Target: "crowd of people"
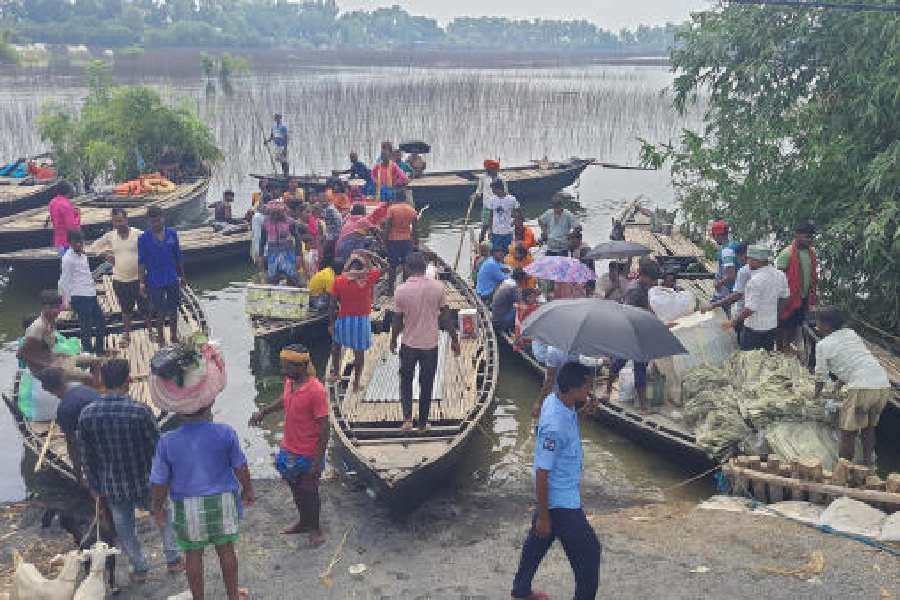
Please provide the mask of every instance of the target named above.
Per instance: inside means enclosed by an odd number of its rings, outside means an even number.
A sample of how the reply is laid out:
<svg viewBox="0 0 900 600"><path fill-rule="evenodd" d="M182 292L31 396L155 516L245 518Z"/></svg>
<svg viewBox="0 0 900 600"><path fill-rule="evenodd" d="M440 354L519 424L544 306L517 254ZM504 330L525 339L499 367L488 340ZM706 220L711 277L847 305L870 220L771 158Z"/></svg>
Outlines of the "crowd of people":
<svg viewBox="0 0 900 600"><path fill-rule="evenodd" d="M149 564L135 529L135 510L149 509L157 524L168 571L185 571L193 598L203 598L203 550L215 546L229 600L247 595L238 587L237 542L239 515L256 500L247 462L233 428L213 422L210 406L183 416L180 428L161 435L151 409L128 396L132 372L127 359L105 356L106 325L87 255L100 253L112 266L113 289L123 313L123 344L128 345L137 310L147 310L148 327L159 341L178 339L177 323L184 269L177 230L166 226L161 210L150 207L146 232L130 227L125 209L112 209L111 231L87 246L78 227L78 211L63 195L53 199L49 211L62 264L58 288L40 293L41 314L27 327L18 358L60 402L56 415L77 478L105 508L131 566L133 582L146 581ZM427 259L418 250L416 227L419 215L402 191L409 179L424 173L425 163L417 154L405 161L387 141L371 170L351 152L350 185L334 179L322 193L307 194L289 177L282 191L262 179L247 216L252 232L251 257L262 281L309 287L311 309L327 312L332 344L330 382L341 377L343 349L353 350L353 391L360 392L366 353L372 345L372 312L376 285L386 276L392 303L390 350L398 354L403 432L428 430L441 330L449 334L451 350L459 356L460 347L443 283L426 276ZM525 222L521 205L500 176L500 162L488 160L475 192L483 207L480 243L471 269L476 292L491 309L493 325L546 366L546 376L532 414L537 419L533 469L537 504L513 584L512 597L539 600L547 596L531 589L536 570L555 538L561 541L576 578L576 598L594 598L597 591L601 546L581 506L580 485L583 462L578 413L595 403L593 373L574 356L522 336L521 323L547 299L596 297L651 311L650 292L654 285L680 291L674 272L662 272L654 259L642 259L632 274L631 264L612 260L601 277L582 283L541 281L527 272L539 247L546 256L571 258L597 274L578 219L558 198L537 218L538 234ZM773 259L767 247L732 241L727 222L715 221L710 232L718 247L715 295L700 310L724 309L729 318L722 326L737 331L741 350L787 350L810 311L816 310L817 270L813 225L798 225L793 242ZM269 415L283 413L284 430L275 464L293 497L299 517L284 534L307 534L312 548L324 544L319 487L329 438L328 398L305 345L291 344L279 352L284 387L280 397L251 416L250 425L261 425ZM841 411L841 456L850 458L857 434L861 435L866 462L874 460L875 427L891 392L886 373L837 308L819 307L816 313L821 339L816 348L816 396L831 375L849 389ZM77 315L82 347L90 356L56 352L56 320L65 307ZM647 413L647 363L633 363L636 407ZM287 174L287 129L277 115L271 138ZM232 224L234 195L228 190L214 207L214 221ZM611 356L607 395L627 361ZM413 418L413 385L418 374L418 421ZM394 289L399 269L404 281Z"/></svg>

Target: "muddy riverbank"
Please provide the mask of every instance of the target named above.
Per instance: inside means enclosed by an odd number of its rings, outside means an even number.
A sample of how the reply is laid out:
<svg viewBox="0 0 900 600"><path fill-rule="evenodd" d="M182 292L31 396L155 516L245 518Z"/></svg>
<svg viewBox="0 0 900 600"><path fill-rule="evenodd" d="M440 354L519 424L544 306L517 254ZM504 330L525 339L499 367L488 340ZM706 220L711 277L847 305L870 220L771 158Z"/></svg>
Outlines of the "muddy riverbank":
<svg viewBox="0 0 900 600"><path fill-rule="evenodd" d="M394 519L364 492L343 478L331 478L323 484L324 521L329 542L317 550L307 549L305 537L286 537L277 533L295 517L287 488L279 481L258 480L258 503L247 511L239 547L241 584L250 589L252 599L486 599L507 598L533 500L526 480L500 494L481 490L445 491L403 520ZM695 502L665 502L657 495L634 490L608 489L601 482L585 493L585 506L604 546L600 593L607 598L854 598L878 600L900 599L900 559L868 546L773 517L696 509ZM72 538L54 523L47 528L41 526L42 509L36 502L5 505L0 514L0 559L3 567L0 591L8 590L12 548L17 548L46 569L49 558L69 547ZM163 598L187 589L183 577L166 574L150 517L142 518L139 526L155 566L148 584L128 587L124 560L119 562L120 599ZM560 599L572 597L573 581L562 550L556 544L539 571L535 586ZM207 556L208 598L224 597L213 553ZM340 557L326 582L323 576L343 537L348 532ZM359 579L348 574L348 566L363 563L368 569ZM825 566L810 567L810 556L821 551Z"/></svg>

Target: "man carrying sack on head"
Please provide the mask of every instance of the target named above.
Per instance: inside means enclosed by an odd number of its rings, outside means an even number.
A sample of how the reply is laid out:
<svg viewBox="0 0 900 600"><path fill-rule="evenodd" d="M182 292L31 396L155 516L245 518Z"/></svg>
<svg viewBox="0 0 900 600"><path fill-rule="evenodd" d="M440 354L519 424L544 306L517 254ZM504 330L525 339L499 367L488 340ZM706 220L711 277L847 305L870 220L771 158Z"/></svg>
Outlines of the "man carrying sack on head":
<svg viewBox="0 0 900 600"><path fill-rule="evenodd" d="M328 404L324 386L316 377L308 349L299 343L285 347L280 354L281 365L284 376L284 390L281 398L255 413L250 421L251 425L259 426L266 415L284 410L284 431L280 449L276 459L276 467L290 488L300 517L295 524L282 533L290 534L309 533L309 546L316 547L324 543L325 539L320 527L320 507L319 485L329 435Z"/></svg>

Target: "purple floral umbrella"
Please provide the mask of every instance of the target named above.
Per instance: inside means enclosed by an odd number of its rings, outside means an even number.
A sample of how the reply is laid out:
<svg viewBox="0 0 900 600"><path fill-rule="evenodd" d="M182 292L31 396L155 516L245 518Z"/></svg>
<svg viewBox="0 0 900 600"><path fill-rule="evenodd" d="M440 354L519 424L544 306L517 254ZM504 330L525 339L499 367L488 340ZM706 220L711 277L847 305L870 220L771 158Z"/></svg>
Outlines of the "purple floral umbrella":
<svg viewBox="0 0 900 600"><path fill-rule="evenodd" d="M532 264L525 267L524 271L530 275L540 279L561 283L582 284L596 279L596 274L581 261L574 258L554 256L545 256L535 260Z"/></svg>

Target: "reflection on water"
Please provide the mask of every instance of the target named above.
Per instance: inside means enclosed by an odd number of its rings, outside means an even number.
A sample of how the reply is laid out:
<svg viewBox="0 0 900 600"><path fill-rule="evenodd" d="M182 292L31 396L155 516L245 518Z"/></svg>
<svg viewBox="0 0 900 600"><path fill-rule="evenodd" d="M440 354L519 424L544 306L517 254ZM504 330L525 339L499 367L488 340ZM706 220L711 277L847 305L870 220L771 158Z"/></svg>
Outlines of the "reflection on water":
<svg viewBox="0 0 900 600"><path fill-rule="evenodd" d="M292 163L296 171L325 171L345 165L348 151L355 148L370 159L382 139L425 139L436 151L428 157L431 169L477 167L485 157L500 157L505 164L520 164L539 157L593 156L606 161L632 164L637 160L638 136L658 140L674 139L685 122L674 114L658 91L670 82L670 74L663 68L633 67L587 67L583 68L479 71L381 68L325 69L289 75L258 76L235 82L235 95L206 98L199 81L153 81L166 96L191 101L214 131L227 159L214 173L211 198L229 186L237 192L237 209L245 210L256 184L247 174L269 170L261 141L271 111L283 112L291 132ZM246 425L257 404L272 401L282 389L277 374L253 373L253 336L243 311L243 288L237 284L250 279L250 265L236 259L189 275L190 283L197 289L215 340L220 343L228 368L228 385L215 406L216 418L236 427L256 476L272 475L271 452L278 438L279 421L276 417L265 431ZM530 485L530 458L533 447L531 408L540 383L511 353L503 352L495 413L472 446L458 483L499 490ZM664 488L691 474L591 421L584 424L587 486L605 493L628 494L633 491ZM575 189L571 207L584 222L587 243L607 240L611 216L639 194L665 207L673 202L665 173L588 169ZM42 151L33 123L40 105L49 99L71 104L84 94L77 81L64 77L0 81L0 159ZM21 318L31 310L38 290L52 284L18 276L0 286L0 389L9 391L15 367L14 341L21 333ZM426 214L422 232L430 247L452 261L458 247L465 208L434 206ZM0 499L21 498L25 491L20 474L22 450L8 413L0 411L3 459L0 463ZM327 339L308 341L321 373L329 350ZM546 208L545 199L521 198L527 219L533 219Z"/></svg>

